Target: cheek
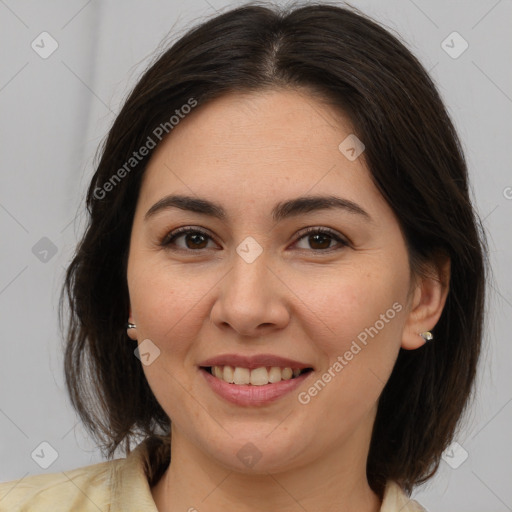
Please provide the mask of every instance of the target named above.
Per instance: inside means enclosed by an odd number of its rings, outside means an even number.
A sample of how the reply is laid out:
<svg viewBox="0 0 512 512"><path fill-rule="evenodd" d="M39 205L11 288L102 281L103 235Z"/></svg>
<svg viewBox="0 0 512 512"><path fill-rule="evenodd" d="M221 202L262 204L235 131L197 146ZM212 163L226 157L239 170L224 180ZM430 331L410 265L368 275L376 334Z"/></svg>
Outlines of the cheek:
<svg viewBox="0 0 512 512"><path fill-rule="evenodd" d="M314 341L314 349L323 354L322 364L317 379L301 398L311 406L311 412L315 411L328 424L355 423L374 407L392 371L400 347L401 335L405 319L405 303L407 280L397 266L383 265L381 261L356 269L352 267L339 271L339 279L326 279L314 281L319 284L309 296L308 305L314 312L314 326L307 335Z"/></svg>
<svg viewBox="0 0 512 512"><path fill-rule="evenodd" d="M197 322L194 312L200 307L201 299L209 288L207 279L199 278L197 272L194 278L183 265L178 268L159 258L148 258L144 261L142 257L133 263L132 271L129 277L130 299L133 311L138 323L143 327L143 336L153 338L155 343L164 344L170 339L179 342L182 336L177 333L194 331L194 326Z"/></svg>
<svg viewBox="0 0 512 512"><path fill-rule="evenodd" d="M334 273L330 271L322 275L317 274L312 282L311 275L294 276L298 296L304 297L299 318L310 318L304 327L312 330L308 334L331 359L349 350L353 340L359 340L364 344L364 340L388 338L396 339L396 335L400 332L403 320L399 310L405 311L404 294L406 283L403 276L392 268L375 265L367 265L363 268L341 268Z"/></svg>
<svg viewBox="0 0 512 512"><path fill-rule="evenodd" d="M191 348L200 336L200 331L204 321L201 317L201 301L208 289L206 279L188 277L186 272L169 266L168 262L152 261L148 257L141 266L133 265L133 272L129 277L130 297L134 314L140 329L138 328L139 343L148 338L160 349L158 357L149 365L144 365L143 370L149 385L158 401L169 416L179 423L181 418L197 415L189 396L194 393L190 377L191 358L193 354Z"/></svg>
<svg viewBox="0 0 512 512"><path fill-rule="evenodd" d="M316 314L307 313L315 321L310 324L309 338L313 341L315 350L323 354L322 365L316 378L300 397L300 402L310 411L311 415L323 419L319 429L326 438L335 430L341 433L355 426L375 405L391 373L398 354L405 315L404 290L407 283L401 274L392 269L374 266L377 270L356 272L353 268L345 273L340 272L340 278L316 281L320 286L310 293L305 311L309 308Z"/></svg>

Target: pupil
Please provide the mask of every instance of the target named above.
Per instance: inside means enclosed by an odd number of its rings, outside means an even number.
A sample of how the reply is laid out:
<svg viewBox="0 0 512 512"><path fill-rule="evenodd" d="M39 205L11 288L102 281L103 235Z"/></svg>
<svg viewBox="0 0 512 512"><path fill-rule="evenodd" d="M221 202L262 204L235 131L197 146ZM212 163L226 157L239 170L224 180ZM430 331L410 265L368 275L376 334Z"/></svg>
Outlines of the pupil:
<svg viewBox="0 0 512 512"><path fill-rule="evenodd" d="M325 235L321 234L310 235L310 240L313 239L319 240L318 239L319 237L321 242L322 238L326 244L325 243L323 244L320 242L321 247L319 248L328 248L330 243L329 237Z"/></svg>
<svg viewBox="0 0 512 512"><path fill-rule="evenodd" d="M199 247L199 244L201 244L201 239L200 241L201 237L204 244L204 235L196 233L197 234L189 234L187 238L187 240L193 239L192 245L193 243L193 247L192 248L202 248L204 247ZM191 248L190 246L188 247Z"/></svg>

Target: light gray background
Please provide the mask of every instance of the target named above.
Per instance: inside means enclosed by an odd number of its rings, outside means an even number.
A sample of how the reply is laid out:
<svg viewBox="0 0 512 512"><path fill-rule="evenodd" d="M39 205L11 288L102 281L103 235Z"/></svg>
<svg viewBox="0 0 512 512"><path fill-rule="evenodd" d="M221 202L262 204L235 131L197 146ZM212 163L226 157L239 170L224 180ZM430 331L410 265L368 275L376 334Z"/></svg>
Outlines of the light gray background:
<svg viewBox="0 0 512 512"><path fill-rule="evenodd" d="M98 450L82 429L66 397L62 367L62 347L57 320L57 303L65 269L84 226L84 194L93 170L93 156L126 95L169 30L173 40L192 24L238 3L221 0L157 1L28 1L0 0L0 45L3 59L0 68L0 219L1 233L0 300L1 322L0 395L0 481L19 479L26 475L70 469L102 460ZM511 0L434 1L418 0L353 0L353 4L399 34L427 68L437 84L461 136L468 161L477 209L488 232L494 277L491 288L484 352L480 370L477 400L456 440L469 456L456 470L443 460L438 475L412 495L432 512L482 511L493 512L512 510L512 445L509 432L512 423L511 340L512 291L510 218L512 207L512 176L510 172L512 93L510 61L512 47ZM455 60L445 52L440 43L455 30L470 44L467 50ZM59 457L45 471L30 456L43 440L55 449ZM30 46L44 30L50 33L60 46L45 60ZM34 254L32 247L46 236L58 249L55 255ZM461 450L449 460L460 458Z"/></svg>

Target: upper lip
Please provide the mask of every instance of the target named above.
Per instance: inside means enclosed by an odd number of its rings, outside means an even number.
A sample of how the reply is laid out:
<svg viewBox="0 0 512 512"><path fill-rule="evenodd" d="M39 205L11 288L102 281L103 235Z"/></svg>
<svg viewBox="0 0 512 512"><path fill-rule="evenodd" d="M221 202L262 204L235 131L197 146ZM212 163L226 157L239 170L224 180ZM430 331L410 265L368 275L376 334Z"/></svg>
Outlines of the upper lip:
<svg viewBox="0 0 512 512"><path fill-rule="evenodd" d="M294 360L270 354L262 354L250 356L246 356L238 354L222 354L203 361L198 365L201 367L224 366L240 367L243 368L253 369L261 367L279 367L284 368L288 367L294 369L301 369L312 368L312 365Z"/></svg>

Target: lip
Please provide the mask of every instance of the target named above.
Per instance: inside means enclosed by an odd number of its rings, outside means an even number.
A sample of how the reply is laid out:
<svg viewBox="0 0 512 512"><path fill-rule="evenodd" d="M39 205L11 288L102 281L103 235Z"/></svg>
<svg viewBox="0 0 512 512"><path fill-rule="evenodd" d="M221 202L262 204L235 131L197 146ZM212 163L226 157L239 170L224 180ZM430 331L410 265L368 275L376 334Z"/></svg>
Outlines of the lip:
<svg viewBox="0 0 512 512"><path fill-rule="evenodd" d="M241 367L244 368L253 369L261 367L280 367L282 368L289 367L293 369L303 369L310 368L314 369L312 365L270 354L262 354L251 356L245 356L238 354L225 354L210 358L201 362L198 366L202 367L223 366Z"/></svg>
<svg viewBox="0 0 512 512"><path fill-rule="evenodd" d="M295 390L299 386L313 373L312 371L304 373L294 378L287 380L283 380L279 382L260 386L250 385L238 385L229 383L212 375L204 368L200 368L200 373L202 374L210 388L218 395L229 402L241 406L263 406L274 402ZM215 365L204 364L204 366L217 366Z"/></svg>

